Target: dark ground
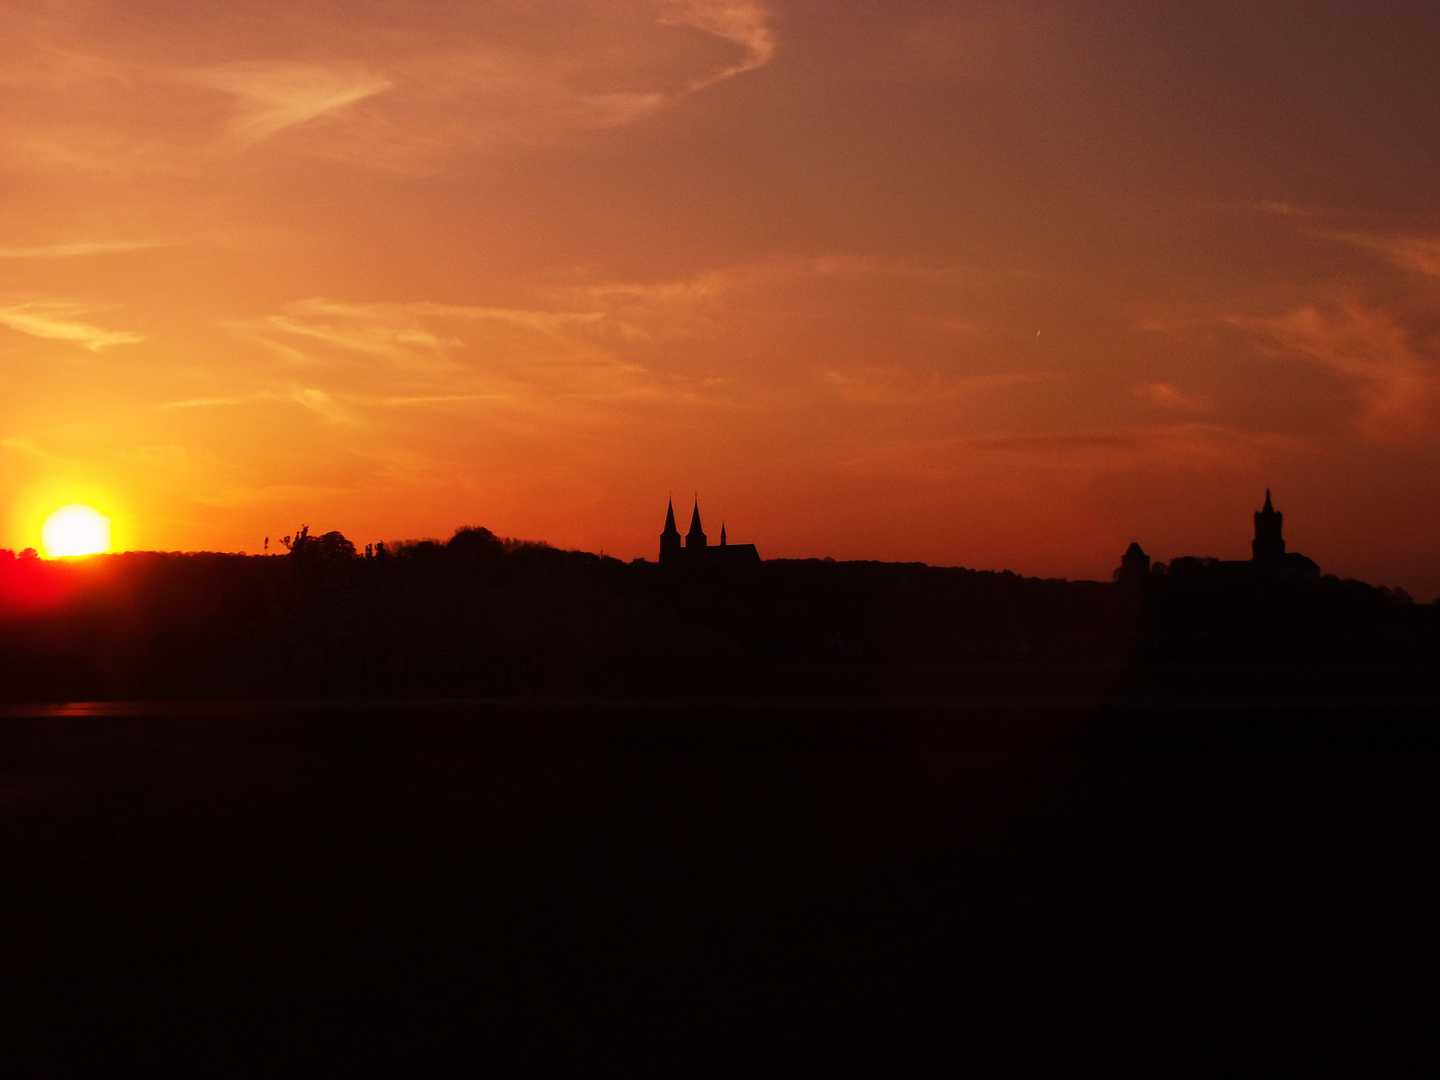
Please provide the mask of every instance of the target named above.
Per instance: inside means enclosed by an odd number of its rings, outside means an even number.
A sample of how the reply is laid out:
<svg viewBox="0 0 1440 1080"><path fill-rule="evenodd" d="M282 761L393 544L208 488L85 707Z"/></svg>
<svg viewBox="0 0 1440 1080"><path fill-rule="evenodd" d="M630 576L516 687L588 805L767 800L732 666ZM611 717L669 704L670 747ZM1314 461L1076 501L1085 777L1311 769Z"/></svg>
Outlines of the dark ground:
<svg viewBox="0 0 1440 1080"><path fill-rule="evenodd" d="M175 1071L190 1075L468 1072L695 1075L1084 1074L1098 1064L1145 1075L1290 1074L1325 1069L1378 1075L1431 1060L1440 814L1435 701L1405 701L1169 703L1124 707L927 704L560 705L134 706L95 715L17 708L0 717L0 955L9 1075Z"/></svg>

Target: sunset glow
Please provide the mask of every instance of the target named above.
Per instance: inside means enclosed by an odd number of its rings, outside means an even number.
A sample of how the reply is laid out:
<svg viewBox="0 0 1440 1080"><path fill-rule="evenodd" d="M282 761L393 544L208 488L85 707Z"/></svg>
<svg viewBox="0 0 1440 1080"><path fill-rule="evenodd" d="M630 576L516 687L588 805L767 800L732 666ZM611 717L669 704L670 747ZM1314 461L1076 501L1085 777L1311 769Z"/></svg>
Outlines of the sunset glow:
<svg viewBox="0 0 1440 1080"><path fill-rule="evenodd" d="M42 540L48 557L84 556L108 552L111 548L111 521L90 506L73 504L58 509L46 520L42 529Z"/></svg>
<svg viewBox="0 0 1440 1080"><path fill-rule="evenodd" d="M0 548L35 545L34 491L114 492L128 548L250 550L307 522L359 542L451 534L461 524L621 556L654 558L667 497L698 491L705 514L766 555L915 560L1044 575L1107 578L1132 539L1156 555L1246 556L1250 516L1272 488L1295 544L1333 573L1406 587L1427 600L1440 591L1440 141L1433 138L1440 32L1425 5L1159 4L906 0L884 5L812 0L539 0L523 3L395 0L11 0L0 8L0 371Z"/></svg>

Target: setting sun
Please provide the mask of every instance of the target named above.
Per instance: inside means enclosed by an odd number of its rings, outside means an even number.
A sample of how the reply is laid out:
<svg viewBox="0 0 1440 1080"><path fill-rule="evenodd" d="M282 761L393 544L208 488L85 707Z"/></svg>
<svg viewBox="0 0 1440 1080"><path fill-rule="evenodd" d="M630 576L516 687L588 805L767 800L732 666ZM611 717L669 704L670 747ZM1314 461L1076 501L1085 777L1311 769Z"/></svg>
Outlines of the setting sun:
<svg viewBox="0 0 1440 1080"><path fill-rule="evenodd" d="M57 509L46 521L42 529L42 541L49 557L80 556L109 552L111 545L111 520L89 506L78 503Z"/></svg>

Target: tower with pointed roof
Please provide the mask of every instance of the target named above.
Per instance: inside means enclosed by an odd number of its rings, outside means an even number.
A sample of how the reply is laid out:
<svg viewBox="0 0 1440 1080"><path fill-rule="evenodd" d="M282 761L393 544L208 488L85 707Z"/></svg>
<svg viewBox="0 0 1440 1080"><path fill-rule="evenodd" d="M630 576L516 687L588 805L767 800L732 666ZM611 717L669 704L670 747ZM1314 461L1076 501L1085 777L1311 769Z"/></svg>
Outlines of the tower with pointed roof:
<svg viewBox="0 0 1440 1080"><path fill-rule="evenodd" d="M1267 488L1263 508L1253 514L1254 534L1251 560L1219 560L1182 556L1171 562L1167 572L1172 575L1183 565L1187 574L1197 570L1235 580L1272 580L1277 578L1319 581L1321 568L1311 558L1296 552L1287 552L1283 532L1283 515L1274 508L1271 492ZM1121 559L1121 566L1115 573L1116 580L1121 583L1142 581L1150 576L1150 559L1137 543L1132 543Z"/></svg>
<svg viewBox="0 0 1440 1080"><path fill-rule="evenodd" d="M667 512L663 531L660 537L660 563L670 563L678 560L682 552L681 539L675 520L672 500L667 507Z"/></svg>
<svg viewBox="0 0 1440 1080"><path fill-rule="evenodd" d="M726 526L722 524L719 545L710 547L702 525L697 499L694 506L689 530L683 541L676 525L672 500L667 506L665 524L660 539L660 564L674 567L684 567L687 572L724 573L758 567L761 562L755 544L729 544Z"/></svg>
<svg viewBox="0 0 1440 1080"><path fill-rule="evenodd" d="M1283 515L1274 509L1269 489L1267 489L1264 506L1262 510L1254 514L1255 537L1252 543L1252 561L1259 563L1280 563L1285 555L1285 542L1282 535Z"/></svg>
<svg viewBox="0 0 1440 1080"><path fill-rule="evenodd" d="M689 530L685 538L685 545L687 549L705 548L707 544L707 538L702 528L697 497L692 514L692 518Z"/></svg>

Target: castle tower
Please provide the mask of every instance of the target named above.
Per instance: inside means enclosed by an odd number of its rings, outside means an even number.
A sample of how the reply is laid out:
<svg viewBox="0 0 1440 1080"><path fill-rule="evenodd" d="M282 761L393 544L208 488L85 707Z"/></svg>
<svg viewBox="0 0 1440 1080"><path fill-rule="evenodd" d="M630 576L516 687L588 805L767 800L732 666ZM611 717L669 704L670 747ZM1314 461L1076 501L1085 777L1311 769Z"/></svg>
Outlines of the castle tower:
<svg viewBox="0 0 1440 1080"><path fill-rule="evenodd" d="M1270 492L1267 488L1264 506L1262 510L1254 514L1255 537L1252 543L1252 559L1256 562L1279 562L1285 553L1285 542L1282 535L1283 515L1273 509Z"/></svg>
<svg viewBox="0 0 1440 1080"><path fill-rule="evenodd" d="M697 499L692 514L692 519L690 527L685 539L685 545L687 549L694 548L703 548L707 546L707 538L702 528Z"/></svg>
<svg viewBox="0 0 1440 1080"><path fill-rule="evenodd" d="M660 551L659 560L662 564L678 560L681 550L681 538L676 525L672 501L668 504L665 524L660 539Z"/></svg>

